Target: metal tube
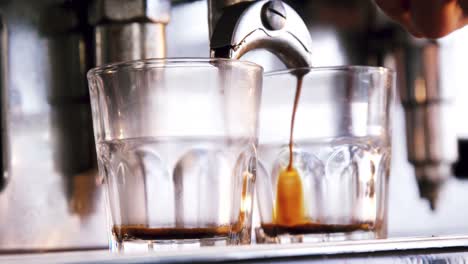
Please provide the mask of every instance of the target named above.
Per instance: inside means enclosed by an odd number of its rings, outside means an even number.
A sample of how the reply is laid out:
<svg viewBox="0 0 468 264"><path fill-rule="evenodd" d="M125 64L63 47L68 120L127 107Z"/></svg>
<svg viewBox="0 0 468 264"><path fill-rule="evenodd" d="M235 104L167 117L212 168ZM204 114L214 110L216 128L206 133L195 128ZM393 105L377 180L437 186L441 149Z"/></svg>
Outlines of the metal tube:
<svg viewBox="0 0 468 264"><path fill-rule="evenodd" d="M152 58L162 58L166 56L166 25L169 21L170 5L170 0L96 0L92 6L90 13L90 23L95 26L95 66L107 63L132 60Z"/></svg>

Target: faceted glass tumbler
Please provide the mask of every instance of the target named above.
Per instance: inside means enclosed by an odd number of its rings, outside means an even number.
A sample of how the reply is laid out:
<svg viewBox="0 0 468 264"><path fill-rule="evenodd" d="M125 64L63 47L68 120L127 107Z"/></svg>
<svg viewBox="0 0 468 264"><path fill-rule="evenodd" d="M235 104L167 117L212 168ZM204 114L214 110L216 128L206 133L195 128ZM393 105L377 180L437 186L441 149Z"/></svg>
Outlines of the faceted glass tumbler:
<svg viewBox="0 0 468 264"><path fill-rule="evenodd" d="M391 108L395 83L395 74L390 70L378 67L349 66L349 67L312 68L295 69L265 74L260 113L259 161L256 186L258 203L260 211L261 226L256 229L256 238L258 243L284 243L314 241L328 241L371 238L381 238L386 237L387 194L391 149ZM294 124L292 162L293 172L283 173L289 169L290 157L289 143L292 115L298 76L304 76Z"/></svg>
<svg viewBox="0 0 468 264"><path fill-rule="evenodd" d="M151 59L107 65L90 70L88 74L99 169L106 186L110 244L111 250L120 252L143 251L171 248L242 244L250 244L253 186L256 176L258 133L258 121L263 69L252 63L223 59Z"/></svg>

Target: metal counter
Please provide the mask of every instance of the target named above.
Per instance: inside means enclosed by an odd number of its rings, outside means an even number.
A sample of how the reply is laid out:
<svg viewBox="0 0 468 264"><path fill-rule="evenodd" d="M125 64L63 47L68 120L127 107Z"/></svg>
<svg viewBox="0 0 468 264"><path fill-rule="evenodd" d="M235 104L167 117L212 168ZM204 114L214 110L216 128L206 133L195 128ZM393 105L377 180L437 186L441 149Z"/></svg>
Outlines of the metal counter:
<svg viewBox="0 0 468 264"><path fill-rule="evenodd" d="M377 240L333 242L308 244L270 245L259 245L228 247L212 247L193 250L176 250L136 254L117 255L104 251L88 251L41 253L17 255L0 255L0 263L188 263L310 263L343 263L464 263L468 263L468 235L466 236L455 236L410 238Z"/></svg>

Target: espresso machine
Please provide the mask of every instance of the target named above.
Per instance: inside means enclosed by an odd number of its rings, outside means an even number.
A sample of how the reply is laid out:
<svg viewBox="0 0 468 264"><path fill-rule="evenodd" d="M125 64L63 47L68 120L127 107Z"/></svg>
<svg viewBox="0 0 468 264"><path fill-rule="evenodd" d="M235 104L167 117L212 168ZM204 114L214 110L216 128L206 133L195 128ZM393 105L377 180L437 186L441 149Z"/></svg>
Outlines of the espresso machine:
<svg viewBox="0 0 468 264"><path fill-rule="evenodd" d="M233 0L188 1L149 0L2 0L0 4L0 125L1 129L0 220L0 254L45 251L106 249L106 219L100 178L97 173L86 73L91 67L113 62L148 58L213 56L270 62L266 68L352 64L380 65L394 68L399 74L399 96L403 106L395 106L396 120L394 135L394 154L390 188L389 235L396 237L447 234L468 234L468 225L463 217L465 182L453 180L451 166L458 160L457 137L453 128L453 92L442 84L445 72L440 62L443 48L440 42L414 39L384 17L371 1L359 0L269 1ZM274 52L279 58L251 51L265 49ZM419 195L428 199L431 205L421 200ZM445 184L450 189L440 195Z"/></svg>

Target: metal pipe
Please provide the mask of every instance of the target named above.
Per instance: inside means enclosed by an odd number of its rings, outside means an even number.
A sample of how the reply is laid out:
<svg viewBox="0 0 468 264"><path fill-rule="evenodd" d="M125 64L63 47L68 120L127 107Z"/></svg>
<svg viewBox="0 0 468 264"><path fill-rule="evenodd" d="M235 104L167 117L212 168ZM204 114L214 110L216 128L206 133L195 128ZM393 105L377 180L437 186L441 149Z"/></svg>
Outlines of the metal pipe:
<svg viewBox="0 0 468 264"><path fill-rule="evenodd" d="M132 60L152 58L162 58L166 56L166 25L169 21L170 15L170 0L96 0L91 8L90 23L95 26L95 65L101 65L107 63Z"/></svg>

